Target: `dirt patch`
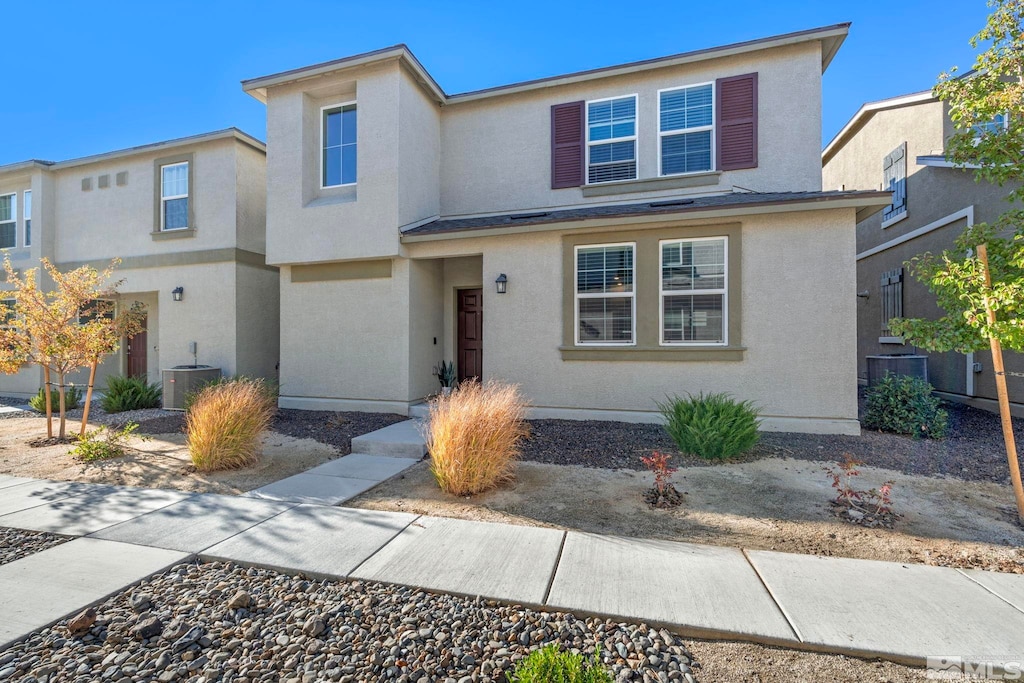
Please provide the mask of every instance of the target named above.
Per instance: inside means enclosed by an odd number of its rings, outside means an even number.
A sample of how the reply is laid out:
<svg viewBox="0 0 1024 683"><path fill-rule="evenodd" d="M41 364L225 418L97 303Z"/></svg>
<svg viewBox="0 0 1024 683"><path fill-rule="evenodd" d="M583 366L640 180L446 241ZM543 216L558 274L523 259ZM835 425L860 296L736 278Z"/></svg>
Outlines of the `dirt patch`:
<svg viewBox="0 0 1024 683"><path fill-rule="evenodd" d="M654 481L649 473L520 462L515 483L471 498L457 498L441 493L429 472L429 462L421 463L346 504L358 507L569 529L642 538L658 538L757 549L986 569L1024 574L1024 530L1015 524L1012 494L1007 488L991 483L906 475L864 466L858 484L868 488L892 479L895 511L903 515L894 529L870 529L839 520L832 514L830 502L834 495L821 463L772 458L752 462L687 469L677 472L672 482L683 495L683 505L674 509L652 509L642 498Z"/></svg>

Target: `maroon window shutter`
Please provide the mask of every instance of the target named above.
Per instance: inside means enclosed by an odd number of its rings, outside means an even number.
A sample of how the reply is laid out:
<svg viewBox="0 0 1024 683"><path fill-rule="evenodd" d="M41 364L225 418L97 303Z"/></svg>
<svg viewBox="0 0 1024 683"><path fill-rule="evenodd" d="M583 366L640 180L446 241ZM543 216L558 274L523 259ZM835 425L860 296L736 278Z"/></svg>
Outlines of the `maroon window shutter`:
<svg viewBox="0 0 1024 683"><path fill-rule="evenodd" d="M584 154L585 142L584 101L553 105L551 109L551 185L552 189L583 186L584 174Z"/></svg>
<svg viewBox="0 0 1024 683"><path fill-rule="evenodd" d="M717 99L716 104L717 126L717 140L716 151L718 168L724 171L758 167L758 161L758 111L758 73L753 73L731 77L718 79L716 83Z"/></svg>

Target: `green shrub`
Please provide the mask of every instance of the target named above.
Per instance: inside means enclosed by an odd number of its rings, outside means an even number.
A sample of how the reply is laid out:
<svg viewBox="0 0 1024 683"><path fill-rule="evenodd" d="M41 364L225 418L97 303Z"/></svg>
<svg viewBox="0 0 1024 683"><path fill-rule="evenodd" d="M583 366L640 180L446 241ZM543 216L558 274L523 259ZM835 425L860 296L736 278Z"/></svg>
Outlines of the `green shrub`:
<svg viewBox="0 0 1024 683"><path fill-rule="evenodd" d="M582 655L568 652L561 652L556 644L551 644L541 649L534 651L519 663L511 677L512 683L613 683L614 679L611 674L592 661L585 660Z"/></svg>
<svg viewBox="0 0 1024 683"><path fill-rule="evenodd" d="M112 413L160 407L162 402L162 389L159 383L150 384L145 376L112 376L108 378L106 388L100 404L104 411Z"/></svg>
<svg viewBox="0 0 1024 683"><path fill-rule="evenodd" d="M684 399L677 396L658 406L666 421L665 428L682 452L711 460L731 458L752 448L758 441L758 411L750 401L737 401L725 393L713 393L705 395L701 393L696 396L690 395Z"/></svg>
<svg viewBox="0 0 1024 683"><path fill-rule="evenodd" d="M65 404L67 410L73 410L79 406L82 396L81 391L73 385L65 388ZM46 402L44 389L40 388L39 392L33 397L29 399L29 405L38 412L45 413L46 409ZM51 389L51 410L55 412L59 411L59 391L56 389Z"/></svg>
<svg viewBox="0 0 1024 683"><path fill-rule="evenodd" d="M863 421L864 428L910 435L916 438L942 439L947 433L948 413L940 408L941 400L932 394L933 388L927 381L914 377L897 375L887 372L875 386L867 390L866 410Z"/></svg>
<svg viewBox="0 0 1024 683"><path fill-rule="evenodd" d="M128 449L128 440L140 426L136 423L130 422L120 428L103 426L79 437L77 446L69 453L87 462L124 456ZM149 437L139 437L145 440Z"/></svg>

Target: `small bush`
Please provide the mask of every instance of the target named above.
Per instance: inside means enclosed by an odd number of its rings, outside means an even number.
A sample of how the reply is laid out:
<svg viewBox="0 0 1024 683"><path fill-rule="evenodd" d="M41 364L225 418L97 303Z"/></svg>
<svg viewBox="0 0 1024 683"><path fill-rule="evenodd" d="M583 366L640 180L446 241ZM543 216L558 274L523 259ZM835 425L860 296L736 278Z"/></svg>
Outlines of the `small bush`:
<svg viewBox="0 0 1024 683"><path fill-rule="evenodd" d="M525 421L526 406L516 386L492 382L482 385L477 382L463 382L448 395L441 395L430 402L426 439L431 458L431 470L442 490L453 495L464 496L482 492L512 478L514 460L519 456L519 442L529 431Z"/></svg>
<svg viewBox="0 0 1024 683"><path fill-rule="evenodd" d="M130 422L120 428L104 426L79 437L78 444L71 452L71 454L87 462L124 456L128 449L128 440L140 426L136 423ZM148 440L148 437L142 436L142 440Z"/></svg>
<svg viewBox="0 0 1024 683"><path fill-rule="evenodd" d="M162 402L162 389L159 383L150 384L145 376L112 376L108 378L106 388L100 404L104 411L111 413L154 408L160 407Z"/></svg>
<svg viewBox="0 0 1024 683"><path fill-rule="evenodd" d="M262 379L235 379L211 384L199 392L186 414L186 429L188 449L193 463L200 472L249 467L259 459L261 434L269 427L276 410L276 404Z"/></svg>
<svg viewBox="0 0 1024 683"><path fill-rule="evenodd" d="M81 391L73 385L65 387L65 404L67 410L72 410L79 407L82 396ZM44 389L40 388L39 392L29 400L29 406L38 412L42 413L46 413L46 402ZM51 409L54 413L59 411L59 391L55 388L51 390Z"/></svg>
<svg viewBox="0 0 1024 683"><path fill-rule="evenodd" d="M611 674L591 660L585 660L582 655L559 651L558 645L551 644L534 651L517 665L511 676L512 683L613 683L614 679Z"/></svg>
<svg viewBox="0 0 1024 683"><path fill-rule="evenodd" d="M945 437L948 424L948 413L940 408L941 400L932 394L933 388L928 382L916 377L897 375L887 372L875 386L867 390L866 409L863 422L865 428L910 435L916 438L927 438L940 439Z"/></svg>
<svg viewBox="0 0 1024 683"><path fill-rule="evenodd" d="M696 396L690 395L685 399L676 396L658 406L666 421L665 428L682 452L713 460L732 458L752 448L758 441L758 411L750 401L737 401L725 393L713 393L705 395L701 393Z"/></svg>

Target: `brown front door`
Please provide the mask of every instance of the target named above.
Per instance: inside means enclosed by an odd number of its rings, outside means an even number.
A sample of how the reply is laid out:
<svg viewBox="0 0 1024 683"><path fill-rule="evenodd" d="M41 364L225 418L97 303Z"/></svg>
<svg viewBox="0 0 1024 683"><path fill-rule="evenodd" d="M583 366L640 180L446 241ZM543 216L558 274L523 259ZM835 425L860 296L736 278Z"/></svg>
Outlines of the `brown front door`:
<svg viewBox="0 0 1024 683"><path fill-rule="evenodd" d="M143 330L127 340L127 374L130 376L147 375L147 348L148 344L146 327L148 322L148 317L143 317L142 322Z"/></svg>
<svg viewBox="0 0 1024 683"><path fill-rule="evenodd" d="M466 289L457 291L457 308L458 312L457 335L457 357L456 361L459 381L471 378L482 378L482 289Z"/></svg>

